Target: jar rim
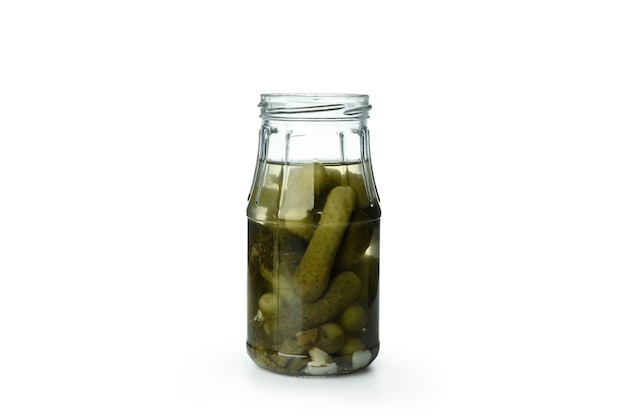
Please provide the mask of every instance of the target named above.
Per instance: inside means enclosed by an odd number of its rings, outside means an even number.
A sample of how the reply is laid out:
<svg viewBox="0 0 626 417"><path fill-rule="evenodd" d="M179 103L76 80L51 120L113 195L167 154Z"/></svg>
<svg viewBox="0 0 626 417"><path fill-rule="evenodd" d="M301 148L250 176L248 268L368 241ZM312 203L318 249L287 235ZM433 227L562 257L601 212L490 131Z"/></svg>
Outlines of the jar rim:
<svg viewBox="0 0 626 417"><path fill-rule="evenodd" d="M272 93L268 94L261 94L261 100L258 106L261 110L261 118L269 120L359 120L367 119L369 116L368 112L372 108L369 102L369 95L365 94L310 93Z"/></svg>
<svg viewBox="0 0 626 417"><path fill-rule="evenodd" d="M359 97L363 98L367 98L370 96L366 94L344 93L263 93L260 97L278 97L282 96L287 97L318 97L322 98L331 97L338 97L357 98Z"/></svg>

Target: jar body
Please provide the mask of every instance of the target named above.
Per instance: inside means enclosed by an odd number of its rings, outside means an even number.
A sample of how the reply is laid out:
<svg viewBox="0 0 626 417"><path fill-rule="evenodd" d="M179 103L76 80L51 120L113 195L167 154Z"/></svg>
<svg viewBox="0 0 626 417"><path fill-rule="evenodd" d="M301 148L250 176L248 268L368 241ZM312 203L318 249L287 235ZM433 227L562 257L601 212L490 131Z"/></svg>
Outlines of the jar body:
<svg viewBox="0 0 626 417"><path fill-rule="evenodd" d="M366 96L261 96L263 124L260 131L258 159L252 187L248 200L248 267L247 350L254 362L264 368L287 375L334 375L350 373L368 366L378 354L380 205L372 173L366 117L369 109Z"/></svg>

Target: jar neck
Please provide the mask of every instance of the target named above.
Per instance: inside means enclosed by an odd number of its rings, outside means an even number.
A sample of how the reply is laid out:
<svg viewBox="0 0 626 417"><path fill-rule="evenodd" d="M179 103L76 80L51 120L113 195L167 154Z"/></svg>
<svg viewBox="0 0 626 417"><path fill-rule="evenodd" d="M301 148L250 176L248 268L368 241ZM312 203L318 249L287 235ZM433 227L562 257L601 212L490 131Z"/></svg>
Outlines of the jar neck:
<svg viewBox="0 0 626 417"><path fill-rule="evenodd" d="M299 164L311 162L319 162L327 164L345 164L369 161L369 133L365 120L323 121L264 120L259 135L259 157L270 162L289 164Z"/></svg>
<svg viewBox="0 0 626 417"><path fill-rule="evenodd" d="M327 173L329 184L351 186L357 195L358 205L361 209L367 209L370 217L374 219L380 216L377 193L371 166L369 136L367 121L370 108L368 95L262 95L260 104L262 124L259 134L258 160L250 195L251 208L248 215L252 218L263 217L267 220L278 213L271 211L284 204L285 193L304 193L309 211L313 195L306 192L315 186L316 174L322 180ZM270 200L270 206L263 206L263 198ZM265 207L265 215L257 211L257 207Z"/></svg>

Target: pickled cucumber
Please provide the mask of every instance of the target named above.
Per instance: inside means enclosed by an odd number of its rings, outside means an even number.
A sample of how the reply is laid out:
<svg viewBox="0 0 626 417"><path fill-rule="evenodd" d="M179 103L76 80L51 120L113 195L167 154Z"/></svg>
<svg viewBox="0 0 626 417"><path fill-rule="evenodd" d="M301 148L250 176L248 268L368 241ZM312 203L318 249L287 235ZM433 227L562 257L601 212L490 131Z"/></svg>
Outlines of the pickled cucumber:
<svg viewBox="0 0 626 417"><path fill-rule="evenodd" d="M306 239L310 239L315 231L315 216L314 209L323 206L327 195L332 185L330 177L323 165L319 163L311 163L298 167L290 167L290 175L281 206L278 211L278 218L283 219L288 230L296 235Z"/></svg>
<svg viewBox="0 0 626 417"><path fill-rule="evenodd" d="M305 303L299 306L298 310L286 308L279 313L279 337L293 337L296 332L313 328L332 319L354 302L360 293L361 282L357 275L350 271L347 271L334 278L324 296L315 302L311 303Z"/></svg>
<svg viewBox="0 0 626 417"><path fill-rule="evenodd" d="M279 308L279 301L278 296L274 293L265 293L259 298L258 307L259 305L259 310L263 313L265 317L274 317L278 314Z"/></svg>
<svg viewBox="0 0 626 417"><path fill-rule="evenodd" d="M343 356L351 356L354 352L365 349L367 348L363 342L355 337L350 337L350 336L345 339L344 343L341 348L337 353Z"/></svg>
<svg viewBox="0 0 626 417"><path fill-rule="evenodd" d="M357 202L357 206L362 209L368 207L370 204L370 199L368 195L363 177L361 175L353 173L349 173L348 176L348 184L352 187L355 192Z"/></svg>
<svg viewBox="0 0 626 417"><path fill-rule="evenodd" d="M297 295L304 301L314 301L318 299L326 288L335 255L342 240L344 232L356 204L354 191L349 187L339 186L332 189L328 196L318 225L305 252L300 264L294 274L293 288Z"/></svg>
<svg viewBox="0 0 626 417"><path fill-rule="evenodd" d="M371 219L367 213L362 210L356 210L350 218L350 222L346 230L340 247L336 255L335 262L335 267L341 270L346 270L359 261L369 246L373 235L374 229Z"/></svg>
<svg viewBox="0 0 626 417"><path fill-rule="evenodd" d="M367 312L359 303L354 303L349 306L340 314L339 318L339 322L347 334L354 335L359 333L365 326L367 322L368 318Z"/></svg>
<svg viewBox="0 0 626 417"><path fill-rule="evenodd" d="M342 346L346 337L345 332L339 324L328 322L312 329L301 331L296 334L296 340L299 345L305 347L316 347L328 353L334 353L339 350Z"/></svg>
<svg viewBox="0 0 626 417"><path fill-rule="evenodd" d="M345 332L339 324L335 323L326 323L318 326L318 333L319 335L315 343L315 346L331 354L335 353L342 347L346 337Z"/></svg>

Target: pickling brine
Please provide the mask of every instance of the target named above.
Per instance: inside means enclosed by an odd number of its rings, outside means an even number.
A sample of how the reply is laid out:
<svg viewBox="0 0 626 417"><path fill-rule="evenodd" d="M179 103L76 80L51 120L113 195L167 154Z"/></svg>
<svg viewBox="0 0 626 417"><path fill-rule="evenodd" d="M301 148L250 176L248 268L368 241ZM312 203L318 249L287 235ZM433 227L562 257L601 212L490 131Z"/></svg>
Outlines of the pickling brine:
<svg viewBox="0 0 626 417"><path fill-rule="evenodd" d="M336 161L328 157L324 160L298 161L288 157L278 161L267 158L270 135L286 131L286 149L295 129L302 136L320 137L311 133L311 126L298 130L298 124L290 120L289 129L285 129L284 120L273 120L266 132L267 140L260 155L248 203L248 300L247 315L248 327L247 348L250 356L259 366L278 373L306 376L336 375L350 373L368 366L378 354L379 344L378 336L380 209L368 159L358 158L347 160ZM365 138L362 120L358 119L355 128L353 118L346 120L349 132L357 138ZM345 145L346 135L339 129L340 144ZM360 146L368 144L360 139Z"/></svg>

